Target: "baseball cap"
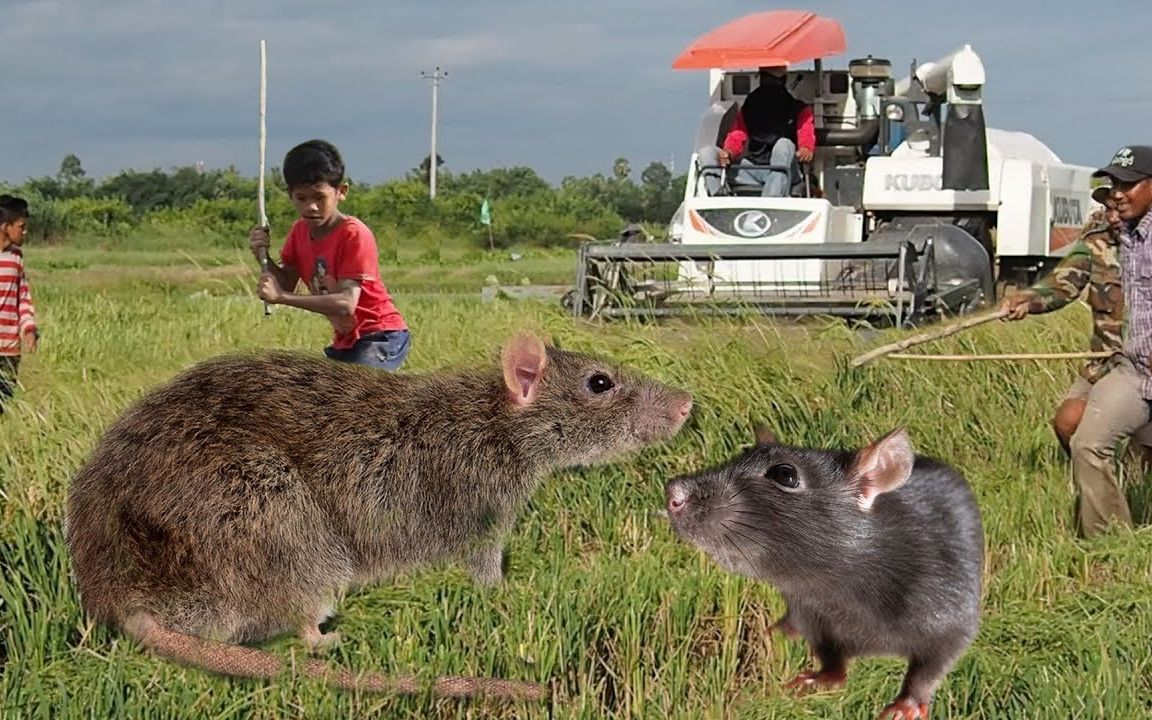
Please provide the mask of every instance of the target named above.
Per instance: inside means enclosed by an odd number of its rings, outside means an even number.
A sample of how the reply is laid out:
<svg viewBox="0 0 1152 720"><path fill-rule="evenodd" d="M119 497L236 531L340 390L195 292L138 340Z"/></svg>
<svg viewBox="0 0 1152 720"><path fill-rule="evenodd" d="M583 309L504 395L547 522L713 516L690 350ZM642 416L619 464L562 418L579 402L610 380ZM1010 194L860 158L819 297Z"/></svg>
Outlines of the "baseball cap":
<svg viewBox="0 0 1152 720"><path fill-rule="evenodd" d="M1111 186L1103 185L1095 188L1092 192L1091 196L1094 201L1103 205L1111 192Z"/></svg>
<svg viewBox="0 0 1152 720"><path fill-rule="evenodd" d="M1136 182L1145 178L1152 177L1152 146L1142 145L1129 145L1119 149L1114 155L1109 164L1099 169L1093 173L1093 177L1101 177L1108 176L1124 182Z"/></svg>

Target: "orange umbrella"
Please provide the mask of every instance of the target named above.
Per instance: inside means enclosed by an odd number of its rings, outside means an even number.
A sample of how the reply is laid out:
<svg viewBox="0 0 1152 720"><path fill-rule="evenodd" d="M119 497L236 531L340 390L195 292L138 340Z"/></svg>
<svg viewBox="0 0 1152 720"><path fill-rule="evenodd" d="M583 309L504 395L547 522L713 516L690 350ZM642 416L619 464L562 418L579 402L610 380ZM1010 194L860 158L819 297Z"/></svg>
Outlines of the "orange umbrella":
<svg viewBox="0 0 1152 720"><path fill-rule="evenodd" d="M837 55L845 51L846 46L844 33L839 21L805 11L780 10L750 14L722 25L699 37L678 56L673 64L673 69L744 69L765 66L786 66L803 61Z"/></svg>

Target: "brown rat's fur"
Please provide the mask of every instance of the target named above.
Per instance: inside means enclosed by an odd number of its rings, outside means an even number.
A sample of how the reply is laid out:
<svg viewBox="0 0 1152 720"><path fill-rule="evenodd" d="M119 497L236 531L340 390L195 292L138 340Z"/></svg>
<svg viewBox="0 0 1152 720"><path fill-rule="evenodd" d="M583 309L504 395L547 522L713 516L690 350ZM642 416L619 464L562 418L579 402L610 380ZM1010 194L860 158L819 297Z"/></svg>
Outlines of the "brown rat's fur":
<svg viewBox="0 0 1152 720"><path fill-rule="evenodd" d="M65 525L74 575L84 609L96 620L118 628L168 658L215 672L263 678L278 676L283 666L275 656L239 645L295 631L313 649L338 639L319 630L343 590L408 569L452 560L467 562L475 581L488 586L502 580L502 540L541 478L554 469L610 460L674 436L690 412L692 396L596 358L548 347L532 336L519 336L504 347L500 367L474 371L398 374L281 351L227 355L202 362L141 399L110 427L71 484ZM541 697L541 686L497 680L445 678L437 689L444 694L465 695L475 692ZM335 685L414 693L415 681L376 676L357 683L350 673L310 661L303 668L306 675L334 677Z"/></svg>

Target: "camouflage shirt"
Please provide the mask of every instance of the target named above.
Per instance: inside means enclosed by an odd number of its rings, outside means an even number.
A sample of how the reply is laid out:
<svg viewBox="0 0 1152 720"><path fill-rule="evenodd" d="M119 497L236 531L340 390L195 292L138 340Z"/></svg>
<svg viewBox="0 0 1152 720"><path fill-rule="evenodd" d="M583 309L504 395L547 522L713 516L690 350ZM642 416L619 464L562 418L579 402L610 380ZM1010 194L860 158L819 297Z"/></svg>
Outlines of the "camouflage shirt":
<svg viewBox="0 0 1152 720"><path fill-rule="evenodd" d="M1041 314L1062 308L1076 300L1084 289L1088 288L1087 301L1092 311L1093 331L1090 340L1090 349L1094 352L1109 351L1115 353L1121 353L1125 303L1122 289L1118 251L1119 235L1108 226L1103 210L1093 212L1083 227L1079 238L1062 261L1049 273L1027 289L1033 297L1029 305L1030 314ZM1079 373L1093 383L1111 367L1111 358L1092 358Z"/></svg>

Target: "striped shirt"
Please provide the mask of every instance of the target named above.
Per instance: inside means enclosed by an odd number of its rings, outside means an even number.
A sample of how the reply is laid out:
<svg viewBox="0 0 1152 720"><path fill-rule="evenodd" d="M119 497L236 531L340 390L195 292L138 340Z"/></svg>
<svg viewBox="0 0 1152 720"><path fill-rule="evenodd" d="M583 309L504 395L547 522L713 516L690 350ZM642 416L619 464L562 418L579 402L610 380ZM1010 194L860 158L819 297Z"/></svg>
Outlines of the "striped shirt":
<svg viewBox="0 0 1152 720"><path fill-rule="evenodd" d="M0 355L10 356L21 354L21 334L36 328L35 314L30 291L25 272L22 252L19 248L12 246L0 252Z"/></svg>
<svg viewBox="0 0 1152 720"><path fill-rule="evenodd" d="M1123 352L1132 362L1142 377L1142 397L1147 400L1152 400L1152 209L1133 228L1123 227L1119 236L1124 250L1121 254L1122 282L1127 309Z"/></svg>

